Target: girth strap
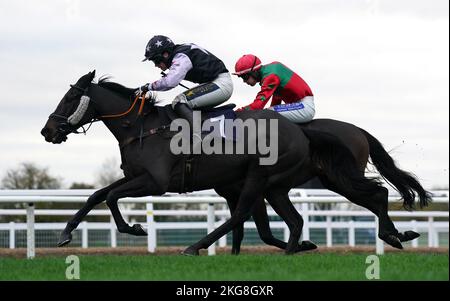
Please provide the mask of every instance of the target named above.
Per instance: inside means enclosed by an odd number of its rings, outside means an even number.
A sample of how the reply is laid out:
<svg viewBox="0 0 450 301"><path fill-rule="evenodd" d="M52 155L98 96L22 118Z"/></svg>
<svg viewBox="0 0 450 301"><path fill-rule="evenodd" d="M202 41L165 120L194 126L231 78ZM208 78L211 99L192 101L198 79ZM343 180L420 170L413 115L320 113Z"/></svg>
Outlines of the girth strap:
<svg viewBox="0 0 450 301"><path fill-rule="evenodd" d="M193 191L194 181L194 168L195 164L194 163L194 159L192 155L189 155L185 157L184 156L183 160L181 176L181 186L180 188L181 192L191 192Z"/></svg>

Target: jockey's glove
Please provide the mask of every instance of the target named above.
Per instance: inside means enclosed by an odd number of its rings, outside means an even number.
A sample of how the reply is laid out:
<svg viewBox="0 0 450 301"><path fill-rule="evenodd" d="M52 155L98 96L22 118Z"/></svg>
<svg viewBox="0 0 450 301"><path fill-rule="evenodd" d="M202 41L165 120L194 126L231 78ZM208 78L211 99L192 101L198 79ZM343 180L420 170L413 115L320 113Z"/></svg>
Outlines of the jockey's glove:
<svg viewBox="0 0 450 301"><path fill-rule="evenodd" d="M141 95L146 92L150 90L149 88L150 84L148 83L144 85L135 90L135 94L136 96Z"/></svg>

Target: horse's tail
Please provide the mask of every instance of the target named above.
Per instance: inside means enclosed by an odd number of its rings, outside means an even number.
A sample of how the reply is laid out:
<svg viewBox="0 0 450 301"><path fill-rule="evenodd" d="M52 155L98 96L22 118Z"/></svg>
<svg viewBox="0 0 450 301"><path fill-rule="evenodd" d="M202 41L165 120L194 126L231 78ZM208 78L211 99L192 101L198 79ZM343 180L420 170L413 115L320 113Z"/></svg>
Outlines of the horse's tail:
<svg viewBox="0 0 450 301"><path fill-rule="evenodd" d="M349 149L335 136L325 132L309 129L301 128L310 141L310 156L313 163L318 169L320 174L323 174L334 186L339 187L352 192L362 198L366 197L370 197L380 192L381 183L375 178L366 178L359 168L355 158Z"/></svg>
<svg viewBox="0 0 450 301"><path fill-rule="evenodd" d="M369 144L371 162L377 169L381 176L387 181L394 186L394 187L401 195L405 209L413 209L416 195L417 192L419 199L419 204L421 208L427 206L431 200L431 194L424 189L413 174L402 170L397 167L392 157L387 152L379 141L365 130L360 129L365 136Z"/></svg>

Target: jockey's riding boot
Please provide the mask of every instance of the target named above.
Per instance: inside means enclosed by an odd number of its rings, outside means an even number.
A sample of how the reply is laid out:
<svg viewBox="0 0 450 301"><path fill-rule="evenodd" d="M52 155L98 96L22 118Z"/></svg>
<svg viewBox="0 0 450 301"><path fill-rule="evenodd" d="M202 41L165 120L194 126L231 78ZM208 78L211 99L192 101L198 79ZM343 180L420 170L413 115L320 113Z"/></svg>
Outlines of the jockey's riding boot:
<svg viewBox="0 0 450 301"><path fill-rule="evenodd" d="M193 118L193 111L187 104L183 103L179 103L175 105L174 109L177 115L183 118L188 121L190 127L190 131L192 139L192 153L195 154L200 154L201 152L201 137L200 133L194 133Z"/></svg>

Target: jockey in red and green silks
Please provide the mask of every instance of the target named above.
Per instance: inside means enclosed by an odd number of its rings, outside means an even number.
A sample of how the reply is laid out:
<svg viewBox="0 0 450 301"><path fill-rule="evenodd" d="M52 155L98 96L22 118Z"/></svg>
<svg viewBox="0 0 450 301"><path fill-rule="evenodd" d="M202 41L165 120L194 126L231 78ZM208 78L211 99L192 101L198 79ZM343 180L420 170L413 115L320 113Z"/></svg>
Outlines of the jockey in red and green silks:
<svg viewBox="0 0 450 301"><path fill-rule="evenodd" d="M273 62L266 65L262 65L260 59L253 55L245 55L236 62L234 74L242 78L245 83L252 86L259 82L261 86L261 90L251 104L238 110L256 110L263 109L270 99L272 99L269 109L276 111L288 119L296 123L303 123L311 121L314 117L315 111L313 94L310 88L304 80L297 74L280 62Z"/></svg>

